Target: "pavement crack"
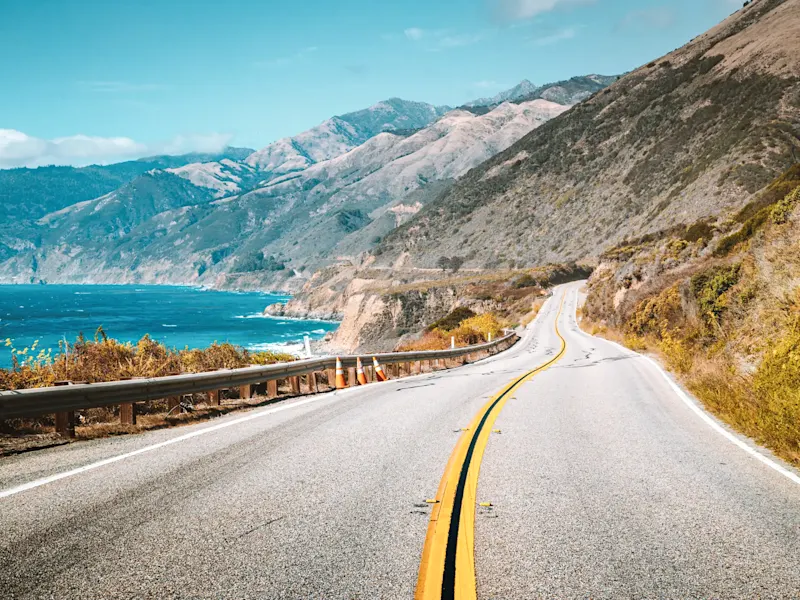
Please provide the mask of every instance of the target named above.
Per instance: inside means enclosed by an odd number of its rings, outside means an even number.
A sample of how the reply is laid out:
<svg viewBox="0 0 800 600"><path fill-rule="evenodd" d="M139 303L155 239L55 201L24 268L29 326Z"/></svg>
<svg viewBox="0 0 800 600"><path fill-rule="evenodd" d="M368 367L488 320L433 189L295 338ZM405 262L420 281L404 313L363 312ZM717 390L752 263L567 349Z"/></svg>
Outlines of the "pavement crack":
<svg viewBox="0 0 800 600"><path fill-rule="evenodd" d="M284 519L284 515L267 521L261 524L254 527L249 530L231 538L228 538L229 541L233 541L238 540L251 534L280 520Z"/></svg>

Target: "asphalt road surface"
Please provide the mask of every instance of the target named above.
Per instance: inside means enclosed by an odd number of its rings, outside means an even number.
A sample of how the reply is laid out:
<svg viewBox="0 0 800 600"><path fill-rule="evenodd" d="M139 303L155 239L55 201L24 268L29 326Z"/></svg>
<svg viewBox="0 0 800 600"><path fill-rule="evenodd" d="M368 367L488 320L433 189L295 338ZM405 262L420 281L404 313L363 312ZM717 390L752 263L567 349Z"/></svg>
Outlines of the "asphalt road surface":
<svg viewBox="0 0 800 600"><path fill-rule="evenodd" d="M478 599L581 598L800 598L800 480L797 473L745 440L727 434L686 399L651 361L579 331L574 320L579 284L558 287L518 345L501 355L462 368L292 400L193 426L81 443L0 459L0 598L413 598L438 489L455 448L472 433L465 429L507 385L558 356L561 345L555 321L567 345L561 359L508 392L485 445L475 503L462 508L475 516L474 530L460 533L473 544ZM447 597L435 586L424 591L424 598Z"/></svg>

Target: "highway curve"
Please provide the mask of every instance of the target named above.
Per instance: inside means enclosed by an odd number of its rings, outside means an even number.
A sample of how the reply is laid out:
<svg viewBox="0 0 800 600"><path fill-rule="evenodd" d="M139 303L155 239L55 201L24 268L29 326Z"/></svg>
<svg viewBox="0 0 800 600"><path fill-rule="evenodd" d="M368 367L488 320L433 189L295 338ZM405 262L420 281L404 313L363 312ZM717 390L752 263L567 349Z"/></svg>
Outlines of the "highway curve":
<svg viewBox="0 0 800 600"><path fill-rule="evenodd" d="M458 369L288 401L260 409L232 414L210 423L77 444L0 459L0 595L4 598L399 598L787 598L800 596L800 479L795 471L709 420L649 360L579 331L574 319L579 283L559 287L518 345L502 355Z"/></svg>

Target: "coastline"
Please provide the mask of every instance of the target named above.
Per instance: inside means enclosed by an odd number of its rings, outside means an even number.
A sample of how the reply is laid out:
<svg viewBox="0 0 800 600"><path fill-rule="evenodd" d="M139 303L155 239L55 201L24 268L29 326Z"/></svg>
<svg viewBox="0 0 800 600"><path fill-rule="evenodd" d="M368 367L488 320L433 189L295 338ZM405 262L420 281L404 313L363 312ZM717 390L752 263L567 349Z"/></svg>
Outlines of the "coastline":
<svg viewBox="0 0 800 600"><path fill-rule="evenodd" d="M306 334L316 343L338 328L339 321L267 315L263 312L268 305L291 300L290 294L263 291L223 290L199 286L167 284L16 284L2 283L3 292L0 298L0 341L10 338L17 349L23 350L39 339L39 347L56 354L59 350L59 342L66 339L72 344L81 332L90 340L99 326L110 337L135 345L145 334L171 348L205 348L216 342L227 342L253 352L272 351L302 355ZM0 349L0 368L11 368L11 354L4 344Z"/></svg>

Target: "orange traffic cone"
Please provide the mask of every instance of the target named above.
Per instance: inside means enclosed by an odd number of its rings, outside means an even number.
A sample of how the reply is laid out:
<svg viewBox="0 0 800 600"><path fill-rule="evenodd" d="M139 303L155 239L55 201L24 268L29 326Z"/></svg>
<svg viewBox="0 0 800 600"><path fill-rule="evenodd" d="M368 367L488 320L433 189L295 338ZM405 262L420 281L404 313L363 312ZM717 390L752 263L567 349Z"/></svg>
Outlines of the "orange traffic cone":
<svg viewBox="0 0 800 600"><path fill-rule="evenodd" d="M362 362L360 357L357 357L357 364L356 368L357 376L357 381L359 385L365 385L368 383L363 367Z"/></svg>
<svg viewBox="0 0 800 600"><path fill-rule="evenodd" d="M336 389L342 389L348 387L345 380L344 373L341 361L339 357L337 357L336 362L336 370L335 385Z"/></svg>
<svg viewBox="0 0 800 600"><path fill-rule="evenodd" d="M373 362L376 379L381 382L386 381L388 379L383 370L381 366L377 360L377 358L373 357Z"/></svg>

